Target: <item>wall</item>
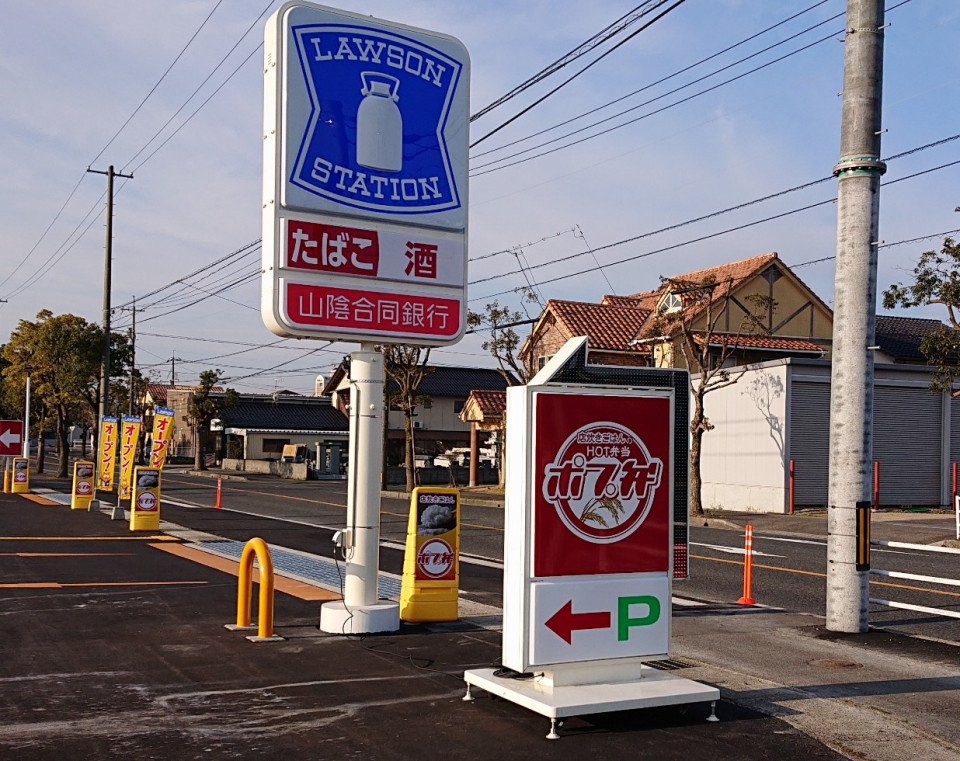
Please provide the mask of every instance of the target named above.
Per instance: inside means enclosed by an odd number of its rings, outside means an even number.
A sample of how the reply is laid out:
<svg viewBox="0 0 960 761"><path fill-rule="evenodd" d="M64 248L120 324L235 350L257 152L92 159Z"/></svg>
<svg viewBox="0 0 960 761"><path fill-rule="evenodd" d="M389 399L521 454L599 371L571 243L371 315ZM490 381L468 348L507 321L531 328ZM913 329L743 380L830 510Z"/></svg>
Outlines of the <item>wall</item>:
<svg viewBox="0 0 960 761"><path fill-rule="evenodd" d="M706 508L782 513L789 509L789 461L796 462L796 504L801 507L826 507L828 491L830 362L820 360L777 360L750 368L736 384L707 394L705 411L716 428L703 436L703 503ZM929 394L930 371L923 366L877 365L875 372L873 455L880 465L880 507L947 506L951 499L950 471L952 462L960 460L960 414L960 406L950 402L944 394Z"/></svg>
<svg viewBox="0 0 960 761"><path fill-rule="evenodd" d="M430 407L426 408L422 405L417 405L414 418L415 424L422 424L423 431L460 431L468 433L471 425L460 420L459 414L454 412L454 398L433 396L430 402ZM404 431L404 417L402 411L391 410L389 414L389 426L391 430ZM466 397L458 401L465 402ZM415 433L419 433L419 428Z"/></svg>
<svg viewBox="0 0 960 761"><path fill-rule="evenodd" d="M705 398L705 412L716 428L705 433L702 440L702 503L706 509L726 509L754 512L783 512L786 502L785 461L785 437L787 401L787 369L785 365L762 369L750 370L735 384L709 392Z"/></svg>
<svg viewBox="0 0 960 761"><path fill-rule="evenodd" d="M349 435L345 433L341 436L336 436L317 434L300 434L277 432L250 432L245 436L245 450L244 455L247 460L261 460L274 459L278 460L282 457L280 452L264 453L263 448L264 439L282 439L291 444L304 444L314 453L317 440L322 443L339 443L345 452Z"/></svg>
<svg viewBox="0 0 960 761"><path fill-rule="evenodd" d="M259 460L240 460L227 458L222 461L222 470L253 473L258 474L274 475L282 478L296 480L308 480L308 463L290 463L270 462Z"/></svg>

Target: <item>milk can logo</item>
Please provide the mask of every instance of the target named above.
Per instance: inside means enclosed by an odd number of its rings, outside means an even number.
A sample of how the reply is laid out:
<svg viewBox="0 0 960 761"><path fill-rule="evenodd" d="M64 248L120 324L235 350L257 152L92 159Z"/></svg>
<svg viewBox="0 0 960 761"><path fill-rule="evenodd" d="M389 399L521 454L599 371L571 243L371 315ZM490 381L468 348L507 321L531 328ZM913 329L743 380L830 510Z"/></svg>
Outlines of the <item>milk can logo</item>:
<svg viewBox="0 0 960 761"><path fill-rule="evenodd" d="M462 68L460 63L438 50L395 33L343 24L314 24L291 27L303 76L309 95L311 109L289 182L316 195L356 208L405 214L435 212L458 208L461 204L452 171L444 132ZM299 130L301 125L290 124L290 130Z"/></svg>
<svg viewBox="0 0 960 761"><path fill-rule="evenodd" d="M647 517L663 475L663 463L659 458L652 457L641 439L627 427L611 422L595 422L583 426L569 436L545 470L542 486L543 497L551 504L566 527L575 535L591 543L606 544L617 542L629 536L637 530Z"/></svg>

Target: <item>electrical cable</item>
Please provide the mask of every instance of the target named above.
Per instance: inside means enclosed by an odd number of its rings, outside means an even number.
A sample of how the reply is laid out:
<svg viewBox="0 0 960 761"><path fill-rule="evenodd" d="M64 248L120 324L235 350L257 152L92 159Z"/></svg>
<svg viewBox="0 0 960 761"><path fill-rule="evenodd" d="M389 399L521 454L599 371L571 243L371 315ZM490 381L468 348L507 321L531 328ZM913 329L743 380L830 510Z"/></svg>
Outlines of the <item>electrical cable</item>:
<svg viewBox="0 0 960 761"><path fill-rule="evenodd" d="M761 51L691 82L624 111L568 133L507 156L492 160L471 170L470 177L478 177L525 163L583 143L660 113L718 89L834 38L840 30L736 76L657 109L595 133L543 152L500 166L495 165L526 154L578 134L675 93L729 68L797 37L843 15L838 14ZM902 7L913 0L901 0L901 2L891 7L890 11Z"/></svg>
<svg viewBox="0 0 960 761"><path fill-rule="evenodd" d="M786 212L750 222L652 251L620 259L606 264L607 268L704 241L761 224L832 203L836 201L834 197ZM887 186L928 174L943 169L960 165L960 160L957 160L886 182L881 186ZM580 276L594 270L594 267L540 281L541 286L547 284L574 277ZM513 293L512 289L469 300L474 301L480 298L488 299L493 297ZM485 279L486 280L507 276L514 273L504 273L506 274ZM626 241L621 241L608 246L620 245ZM534 266L548 266L552 262Z"/></svg>
<svg viewBox="0 0 960 761"><path fill-rule="evenodd" d="M19 263L0 283L1 288L23 266L40 245L62 214L67 205L75 194L87 173L85 170L51 221L47 226L37 241Z"/></svg>
<svg viewBox="0 0 960 761"><path fill-rule="evenodd" d="M658 21L687 0L675 0L674 4L659 14L588 64L573 75L510 118L469 145L471 149L481 143L521 117L543 102L613 52Z"/></svg>
<svg viewBox="0 0 960 761"><path fill-rule="evenodd" d="M104 153L137 114L150 97L156 90L193 42L221 4L223 0L217 0L215 5L172 62L138 105L131 114L88 165L92 166Z"/></svg>
<svg viewBox="0 0 960 761"><path fill-rule="evenodd" d="M476 168L470 172L470 178L478 177L531 161L583 143L656 115L735 82L834 38L838 32L834 32L815 41L747 71L654 110L565 144L500 166L496 165L539 149L585 131L683 89L686 85L626 110L618 114L604 119L543 143L481 165Z"/></svg>
<svg viewBox="0 0 960 761"><path fill-rule="evenodd" d="M830 175L787 189L688 220L592 249L563 257L553 259L549 262L533 265L529 268L534 269L559 263L600 251L687 226L716 217L824 183L832 180L834 176ZM888 157L883 162L889 162L955 141L960 139L960 133L931 142ZM508 272L469 282L470 286L509 276L515 273ZM894 184L904 179L910 179L920 174L915 174L900 179L887 181L884 185ZM933 172L953 165L946 164L920 173Z"/></svg>
<svg viewBox="0 0 960 761"><path fill-rule="evenodd" d="M125 167L133 163L182 111L207 83L254 28L273 4L273 0L269 1L258 16L197 87L194 91L177 110L143 146L125 163ZM216 94L246 62L250 56L248 56L237 68L214 92L210 97ZM190 121L196 113L196 110L173 134L175 135L183 125ZM150 158L150 156L138 165L133 171L134 172ZM262 47L262 43L253 51L255 52ZM201 108L208 102L209 98L199 107ZM170 138L167 139L160 147L166 144Z"/></svg>
<svg viewBox="0 0 960 761"><path fill-rule="evenodd" d="M502 145L474 155L474 159L496 152L541 135L590 115L672 79L745 44L773 30L832 0L818 0L820 1L760 31L702 59L640 88L594 108L522 138L517 139ZM784 44L798 35L795 35L776 44ZM822 23L838 18L845 15L841 13ZM756 56L770 49L769 47L752 55ZM748 59L740 59L735 65ZM810 27L801 34L814 28ZM712 73L719 73L721 69ZM694 82L685 86L691 86Z"/></svg>
<svg viewBox="0 0 960 761"><path fill-rule="evenodd" d="M654 0L645 0L612 23L532 76L516 87L477 112L470 117L470 122L475 121L532 86L537 84L623 31L642 17L642 13L633 18L628 18L650 4ZM622 25L618 28L614 29L618 24Z"/></svg>

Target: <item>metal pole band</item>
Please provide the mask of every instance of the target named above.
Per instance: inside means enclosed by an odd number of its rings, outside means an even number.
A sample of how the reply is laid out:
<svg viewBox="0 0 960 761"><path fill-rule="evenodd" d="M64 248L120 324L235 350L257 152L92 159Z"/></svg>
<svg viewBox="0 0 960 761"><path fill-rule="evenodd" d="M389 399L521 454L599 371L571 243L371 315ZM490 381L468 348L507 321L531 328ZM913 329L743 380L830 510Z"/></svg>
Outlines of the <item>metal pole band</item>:
<svg viewBox="0 0 960 761"><path fill-rule="evenodd" d="M871 156L855 156L842 158L835 166L833 170L833 175L837 177L846 176L852 174L872 174L881 175L886 172L886 164L879 157Z"/></svg>

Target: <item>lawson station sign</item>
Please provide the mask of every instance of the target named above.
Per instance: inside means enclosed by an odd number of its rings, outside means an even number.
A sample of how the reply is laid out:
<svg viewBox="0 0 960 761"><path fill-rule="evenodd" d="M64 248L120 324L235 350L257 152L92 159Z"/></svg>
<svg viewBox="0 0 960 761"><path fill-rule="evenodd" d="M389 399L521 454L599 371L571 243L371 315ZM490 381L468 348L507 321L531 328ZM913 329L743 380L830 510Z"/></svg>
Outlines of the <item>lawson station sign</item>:
<svg viewBox="0 0 960 761"><path fill-rule="evenodd" d="M448 36L303 2L288 2L267 23L265 51L265 98L262 315L267 326L277 334L332 339L441 345L458 341L465 327L469 57L460 42Z"/></svg>

